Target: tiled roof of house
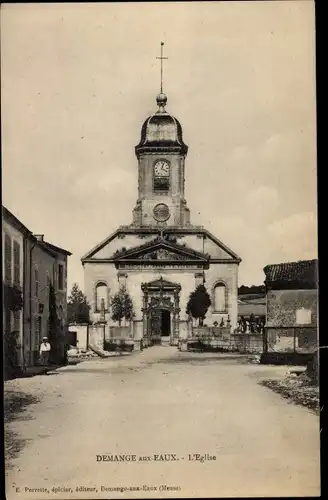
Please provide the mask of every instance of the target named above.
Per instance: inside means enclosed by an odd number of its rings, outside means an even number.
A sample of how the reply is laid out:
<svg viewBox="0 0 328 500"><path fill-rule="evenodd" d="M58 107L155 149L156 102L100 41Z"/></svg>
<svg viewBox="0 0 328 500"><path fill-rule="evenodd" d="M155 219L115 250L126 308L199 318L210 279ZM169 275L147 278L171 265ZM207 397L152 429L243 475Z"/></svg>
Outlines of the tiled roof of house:
<svg viewBox="0 0 328 500"><path fill-rule="evenodd" d="M43 242L38 242L42 244L42 246L47 248L55 253L61 253L69 256L73 254L69 251L45 241L41 241Z"/></svg>
<svg viewBox="0 0 328 500"><path fill-rule="evenodd" d="M298 286L304 285L304 286L316 288L318 283L317 268L317 258L312 260L307 260L269 265L265 266L263 270L266 276L265 283L270 283L277 282L282 283L287 282L291 283L294 282Z"/></svg>

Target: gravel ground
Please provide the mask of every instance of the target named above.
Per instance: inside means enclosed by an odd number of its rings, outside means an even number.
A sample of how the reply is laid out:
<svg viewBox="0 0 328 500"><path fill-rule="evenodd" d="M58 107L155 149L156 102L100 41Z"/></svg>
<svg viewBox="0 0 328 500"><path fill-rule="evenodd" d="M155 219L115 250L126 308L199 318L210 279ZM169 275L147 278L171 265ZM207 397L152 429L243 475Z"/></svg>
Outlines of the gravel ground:
<svg viewBox="0 0 328 500"><path fill-rule="evenodd" d="M6 459L6 500L44 500L50 497L62 499L106 498L251 497L320 496L320 440L319 417L307 408L292 404L260 383L267 379L283 379L289 373L286 367L266 366L249 363L243 356L211 353L181 353L174 348L157 346L129 356L87 361L60 369L48 376L38 376L6 382L5 391L9 398L23 395L18 413L10 411L5 428L25 445ZM97 461L97 455L132 454L138 458L133 462ZM159 461L152 458L166 454L174 454L178 460ZM198 455L204 459L189 459ZM18 403L9 403L12 409ZM153 459L145 461L140 457Z"/></svg>
<svg viewBox="0 0 328 500"><path fill-rule="evenodd" d="M8 460L8 466L10 466L10 460L16 457L22 449L26 443L26 440L20 438L18 434L11 430L7 424L16 420L24 420L24 412L27 407L32 404L35 404L41 400L30 393L23 392L17 388L7 388L4 394L4 411L5 433L5 452L6 460Z"/></svg>

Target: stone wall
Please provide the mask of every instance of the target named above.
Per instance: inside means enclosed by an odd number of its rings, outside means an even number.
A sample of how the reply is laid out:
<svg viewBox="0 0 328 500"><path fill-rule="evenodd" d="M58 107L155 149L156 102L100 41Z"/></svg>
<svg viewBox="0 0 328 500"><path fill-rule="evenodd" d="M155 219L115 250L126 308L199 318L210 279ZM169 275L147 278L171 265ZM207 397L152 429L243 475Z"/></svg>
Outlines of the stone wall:
<svg viewBox="0 0 328 500"><path fill-rule="evenodd" d="M221 328L201 327L192 328L192 333L188 337L185 343L187 344L186 348L192 348L193 344L195 347L199 341L208 348L212 350L216 350L237 351L241 353L263 353L263 334L230 333L230 328L225 327ZM182 350L186 350L183 345Z"/></svg>
<svg viewBox="0 0 328 500"><path fill-rule="evenodd" d="M317 327L317 313L318 295L317 290L267 290L267 327L293 327L302 326L302 323L297 322L297 311L304 309L310 311L310 321L305 324L305 326Z"/></svg>
<svg viewBox="0 0 328 500"><path fill-rule="evenodd" d="M263 353L263 334L232 334L231 337L231 343L239 352L244 353Z"/></svg>
<svg viewBox="0 0 328 500"><path fill-rule="evenodd" d="M85 324L70 324L68 328L68 330L72 332L76 332L77 345L76 348L84 350L88 350L88 331L89 325Z"/></svg>
<svg viewBox="0 0 328 500"><path fill-rule="evenodd" d="M129 339L133 338L133 331L132 326L120 326L122 327L116 326L111 326L107 329L109 333L108 340L119 339ZM106 335L106 339L107 341L107 337Z"/></svg>
<svg viewBox="0 0 328 500"><path fill-rule="evenodd" d="M266 339L265 343L267 352L287 353L290 352L310 352L315 348L318 343L317 322L318 290L267 290L267 316L265 332Z"/></svg>
<svg viewBox="0 0 328 500"><path fill-rule="evenodd" d="M106 333L106 325L99 324L101 325L90 325L89 328L89 345L99 350L103 350L104 348L104 344Z"/></svg>
<svg viewBox="0 0 328 500"><path fill-rule="evenodd" d="M267 327L265 330L265 335L267 339L266 344L268 352L311 352L316 349L318 342L318 332L316 327L306 327L296 327L274 328Z"/></svg>

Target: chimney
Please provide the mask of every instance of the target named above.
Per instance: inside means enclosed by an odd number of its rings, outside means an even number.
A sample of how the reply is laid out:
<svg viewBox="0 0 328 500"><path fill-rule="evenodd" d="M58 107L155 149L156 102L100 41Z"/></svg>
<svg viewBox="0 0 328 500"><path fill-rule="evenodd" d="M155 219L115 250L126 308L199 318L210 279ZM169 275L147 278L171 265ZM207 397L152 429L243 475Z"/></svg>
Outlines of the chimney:
<svg viewBox="0 0 328 500"><path fill-rule="evenodd" d="M34 235L37 240L43 242L44 240L44 234L36 234Z"/></svg>

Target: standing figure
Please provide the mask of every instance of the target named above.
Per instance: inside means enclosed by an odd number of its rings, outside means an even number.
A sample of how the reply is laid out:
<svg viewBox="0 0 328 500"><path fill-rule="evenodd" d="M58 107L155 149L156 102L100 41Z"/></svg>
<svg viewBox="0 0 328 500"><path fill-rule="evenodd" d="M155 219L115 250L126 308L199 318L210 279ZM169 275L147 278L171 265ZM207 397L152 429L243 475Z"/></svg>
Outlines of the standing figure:
<svg viewBox="0 0 328 500"><path fill-rule="evenodd" d="M43 337L43 340L40 346L40 355L41 363L44 368L44 373L47 374L47 369L49 361L49 357L51 349L51 346L49 342L47 337Z"/></svg>

